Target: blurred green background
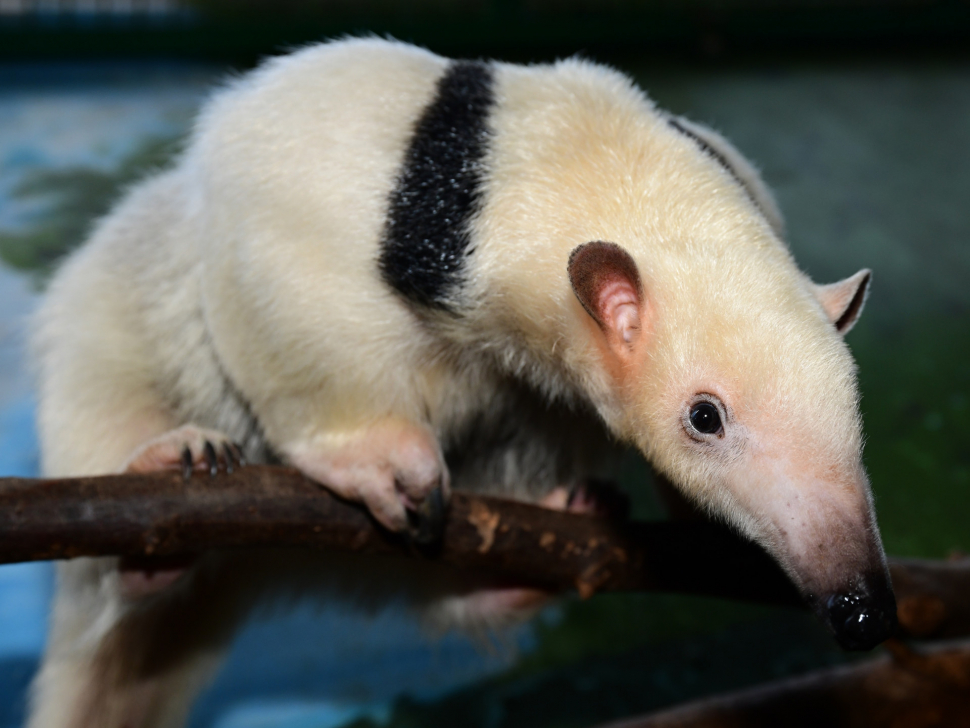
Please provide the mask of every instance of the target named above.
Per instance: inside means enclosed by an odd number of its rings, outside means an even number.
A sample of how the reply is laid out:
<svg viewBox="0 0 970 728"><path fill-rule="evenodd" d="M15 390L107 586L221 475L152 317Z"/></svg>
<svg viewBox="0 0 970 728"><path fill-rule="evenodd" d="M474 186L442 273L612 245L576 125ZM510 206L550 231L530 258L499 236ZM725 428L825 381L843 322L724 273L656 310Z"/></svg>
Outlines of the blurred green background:
<svg viewBox="0 0 970 728"><path fill-rule="evenodd" d="M0 205L0 259L35 288L129 183L166 164L188 131L193 111L219 79L293 46L346 33L391 34L446 54L540 61L575 53L618 66L633 75L661 106L718 128L761 168L787 219L789 242L802 266L819 282L835 281L867 266L875 271L867 312L847 339L858 361L867 436L866 455L887 552L898 555L939 557L970 548L970 58L970 2L695 0L684 2L476 0L282 2L141 0L72 2L0 0ZM328 649L328 631L344 617L328 617L318 629L311 610L297 618L277 617L242 635L225 671L194 713L194 726L370 726L579 728L847 659L818 625L804 613L666 595L615 595L563 602L517 632L484 646L426 647L408 631L406 656L401 650L401 621L352 622L369 635L360 660ZM128 142L87 155L24 156L25 138L10 114L31 104L32 113L65 94L94 109L137 98L138 113L107 115ZM648 469L631 456L624 479L641 517L664 517L647 487ZM419 685L388 672L389 661L461 660ZM0 694L20 695L36 655L8 678L0 659ZM305 629L320 637L320 649L301 652L296 668L279 635L306 640ZM358 670L363 688L335 688L337 671ZM25 447L3 424L0 397L0 448ZM7 717L0 712L0 725L14 725L23 709L21 696ZM66 114L73 106L63 103L47 114Z"/></svg>

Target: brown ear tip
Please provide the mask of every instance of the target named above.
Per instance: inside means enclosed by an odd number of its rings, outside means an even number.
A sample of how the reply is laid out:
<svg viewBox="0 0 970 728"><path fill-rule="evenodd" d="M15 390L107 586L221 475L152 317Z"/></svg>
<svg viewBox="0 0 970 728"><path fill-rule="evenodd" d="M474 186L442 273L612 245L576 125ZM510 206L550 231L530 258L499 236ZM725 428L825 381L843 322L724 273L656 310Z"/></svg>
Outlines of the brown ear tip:
<svg viewBox="0 0 970 728"><path fill-rule="evenodd" d="M603 241L590 241L579 245L571 251L568 262L568 267L571 271L580 260L590 255L595 255L602 256L619 253L623 255L628 255L622 247L615 243Z"/></svg>
<svg viewBox="0 0 970 728"><path fill-rule="evenodd" d="M567 267L571 283L575 289L580 280L608 270L622 271L626 276L636 287L638 295L641 291L641 283L637 266L631 255L621 246L613 242L599 241L591 241L579 245L571 251L568 261Z"/></svg>
<svg viewBox="0 0 970 728"><path fill-rule="evenodd" d="M591 243L584 243L575 247L570 253L568 260L567 267L571 269L573 267L576 260L578 256L582 254L584 250Z"/></svg>

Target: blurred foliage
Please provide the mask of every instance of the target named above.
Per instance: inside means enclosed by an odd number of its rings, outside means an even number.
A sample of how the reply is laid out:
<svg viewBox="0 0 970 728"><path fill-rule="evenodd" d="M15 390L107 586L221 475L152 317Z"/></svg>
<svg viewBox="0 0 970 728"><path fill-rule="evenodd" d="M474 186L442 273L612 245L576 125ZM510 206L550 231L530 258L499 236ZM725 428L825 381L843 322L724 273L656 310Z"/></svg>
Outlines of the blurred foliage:
<svg viewBox="0 0 970 728"><path fill-rule="evenodd" d="M106 168L79 166L62 169L36 169L29 172L18 182L11 195L14 199L39 204L20 230L0 230L0 260L17 269L30 271L39 285L49 276L58 260L84 241L94 220L106 214L128 185L168 164L181 145L181 138L148 138L113 166Z"/></svg>
<svg viewBox="0 0 970 728"><path fill-rule="evenodd" d="M405 697L396 702L387 721L361 719L343 728L581 728L659 709L718 691L727 691L843 662L847 659L808 614L782 610L770 615L759 609L758 622L744 621L727 628L717 615L739 612L740 607L706 600L657 596L624 597L615 595L566 606L567 613L580 603L586 614L581 621L570 615L541 640L540 649L554 637L563 638L587 629L596 635L603 622L615 622L618 637L625 626L647 618L657 628L652 638L644 641L633 627L624 649L618 640L610 650L587 649L568 661L536 662L530 655L507 673L461 689L437 700L420 701ZM688 614L693 625L681 633L676 626L680 614ZM663 637L665 619L674 621L673 634Z"/></svg>
<svg viewBox="0 0 970 728"><path fill-rule="evenodd" d="M664 594L605 594L589 600L569 599L557 608L540 616L534 623L536 647L521 657L509 676L524 677L552 669L560 669L593 657L602 658L619 655L636 648L676 639L698 638L738 624L766 619L779 610L773 608L712 599Z"/></svg>
<svg viewBox="0 0 970 728"><path fill-rule="evenodd" d="M859 365L867 439L865 459L874 487L879 522L887 552L914 556L943 557L954 551L970 552L970 314L939 312L931 316L904 319L893 326L861 326L849 336Z"/></svg>

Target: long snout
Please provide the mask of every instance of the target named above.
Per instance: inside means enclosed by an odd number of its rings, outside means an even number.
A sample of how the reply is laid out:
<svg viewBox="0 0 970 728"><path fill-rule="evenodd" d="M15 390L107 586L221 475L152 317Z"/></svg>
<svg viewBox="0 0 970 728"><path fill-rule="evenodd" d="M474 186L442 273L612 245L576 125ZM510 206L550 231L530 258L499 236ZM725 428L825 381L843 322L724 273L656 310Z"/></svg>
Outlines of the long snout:
<svg viewBox="0 0 970 728"><path fill-rule="evenodd" d="M872 529L854 524L855 519L829 518L828 523L828 536L827 540L811 539L812 546L807 548L804 540L793 537L790 530L770 549L787 570L818 617L831 631L842 648L851 651L868 651L894 635L897 626L896 603L881 542ZM820 525L814 533L819 534L824 527Z"/></svg>
<svg viewBox="0 0 970 728"><path fill-rule="evenodd" d="M761 503L761 542L786 570L821 621L827 626L844 649L854 651L869 650L893 635L897 627L896 604L883 548L877 529L867 480L861 472L857 477L834 483L815 480L807 482L789 478L768 486L762 494L775 490L775 497Z"/></svg>

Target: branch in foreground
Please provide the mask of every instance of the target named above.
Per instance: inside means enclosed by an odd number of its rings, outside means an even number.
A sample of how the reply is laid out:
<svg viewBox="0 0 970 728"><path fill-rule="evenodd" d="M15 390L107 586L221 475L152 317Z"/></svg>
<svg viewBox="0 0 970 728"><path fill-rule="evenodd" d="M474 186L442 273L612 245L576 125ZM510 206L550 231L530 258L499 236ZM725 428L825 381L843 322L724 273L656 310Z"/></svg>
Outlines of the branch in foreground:
<svg viewBox="0 0 970 728"><path fill-rule="evenodd" d="M859 664L825 670L736 693L698 701L647 717L620 722L602 728L774 728L781 726L788 728L927 728L934 726L970 728L968 697L970 693L970 643L945 644L926 651L914 652L897 642L886 643L891 654Z"/></svg>
<svg viewBox="0 0 970 728"><path fill-rule="evenodd" d="M800 605L799 597L785 575L760 548L708 523L617 523L584 515L554 511L523 503L455 492L441 545L432 553L417 551L403 539L378 528L363 508L340 500L294 469L251 465L233 474L184 480L175 472L50 480L0 479L0 563L106 555L149 556L183 555L224 548L280 546L323 548L424 558L466 570L486 571L505 580L558 591L576 588L583 597L599 591L668 591L786 605ZM970 559L951 563L899 559L891 565L904 631L915 637L945 637L970 633Z"/></svg>

